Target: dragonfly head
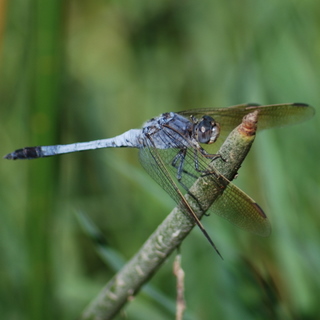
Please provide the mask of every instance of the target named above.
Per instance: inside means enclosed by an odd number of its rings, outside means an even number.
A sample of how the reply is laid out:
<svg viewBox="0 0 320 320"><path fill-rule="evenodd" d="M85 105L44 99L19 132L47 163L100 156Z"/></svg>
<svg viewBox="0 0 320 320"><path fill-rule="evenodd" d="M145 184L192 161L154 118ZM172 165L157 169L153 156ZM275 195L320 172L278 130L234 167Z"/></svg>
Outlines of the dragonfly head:
<svg viewBox="0 0 320 320"><path fill-rule="evenodd" d="M216 123L214 119L212 117L208 116L203 116L201 120L201 121L195 124L194 131L195 136L198 142L204 144L210 144L214 143L217 139L219 135L220 131L220 127L218 123Z"/></svg>

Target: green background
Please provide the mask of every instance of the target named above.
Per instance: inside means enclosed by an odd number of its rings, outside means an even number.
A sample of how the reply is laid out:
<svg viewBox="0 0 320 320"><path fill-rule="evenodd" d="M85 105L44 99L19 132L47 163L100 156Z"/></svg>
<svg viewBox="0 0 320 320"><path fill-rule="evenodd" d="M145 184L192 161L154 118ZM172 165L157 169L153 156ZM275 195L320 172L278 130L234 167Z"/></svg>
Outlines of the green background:
<svg viewBox="0 0 320 320"><path fill-rule="evenodd" d="M204 107L222 107L247 102L267 104L290 102L304 102L313 105L319 114L320 88L320 2L315 0L175 1L117 1L1 0L0 5L0 117L1 155L25 146L69 143L112 137L132 128L138 128L147 120L164 112ZM137 149L106 149L31 161L1 161L0 182L0 312L2 319L75 319L113 275L117 257L106 258L109 248L128 261L174 206L169 196L155 184L139 164ZM187 319L317 319L320 313L320 276L319 115L311 120L296 126L262 132L258 137L235 182L264 208L274 228L270 238L260 238L240 230L214 215L203 219L204 224L224 257L224 262L213 251L196 227L181 247L186 289ZM175 282L171 258L149 282L161 297L156 299L154 293L141 292L116 319L174 319ZM85 217L101 230L95 234Z"/></svg>

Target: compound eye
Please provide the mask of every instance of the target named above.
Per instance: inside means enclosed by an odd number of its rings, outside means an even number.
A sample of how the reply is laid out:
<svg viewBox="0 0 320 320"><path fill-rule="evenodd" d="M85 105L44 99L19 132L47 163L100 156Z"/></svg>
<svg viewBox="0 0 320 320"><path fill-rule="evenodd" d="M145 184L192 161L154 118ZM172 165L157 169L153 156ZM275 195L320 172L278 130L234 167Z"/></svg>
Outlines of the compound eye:
<svg viewBox="0 0 320 320"><path fill-rule="evenodd" d="M209 116L204 116L200 122L195 126L195 135L198 142L204 144L210 144L215 142L219 135L220 130L218 124L215 123L214 119Z"/></svg>

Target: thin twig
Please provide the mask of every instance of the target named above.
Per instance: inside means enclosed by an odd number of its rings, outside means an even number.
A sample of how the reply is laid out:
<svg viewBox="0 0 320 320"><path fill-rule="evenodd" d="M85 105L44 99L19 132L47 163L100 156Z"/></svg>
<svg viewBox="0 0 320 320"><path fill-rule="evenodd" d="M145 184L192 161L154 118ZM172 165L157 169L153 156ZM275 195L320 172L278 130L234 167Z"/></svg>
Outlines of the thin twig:
<svg viewBox="0 0 320 320"><path fill-rule="evenodd" d="M184 311L186 307L184 296L184 278L185 274L181 266L181 253L179 252L176 256L173 266L173 272L177 279L177 283L176 288L177 288L176 309L176 320L183 320L183 317Z"/></svg>

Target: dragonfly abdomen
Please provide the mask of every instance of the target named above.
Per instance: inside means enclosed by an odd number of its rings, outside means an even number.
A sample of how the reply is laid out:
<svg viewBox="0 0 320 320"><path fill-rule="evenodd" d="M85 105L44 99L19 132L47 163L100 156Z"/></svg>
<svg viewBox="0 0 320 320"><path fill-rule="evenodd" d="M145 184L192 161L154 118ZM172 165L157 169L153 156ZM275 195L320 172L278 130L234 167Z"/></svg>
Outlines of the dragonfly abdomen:
<svg viewBox="0 0 320 320"><path fill-rule="evenodd" d="M114 147L128 147L139 148L143 147L141 136L142 131L139 129L132 129L120 135L113 138L97 140L93 141L61 145L30 147L19 149L11 153L7 154L4 158L11 160L24 159L34 159L43 157L47 157L56 155L96 149Z"/></svg>

